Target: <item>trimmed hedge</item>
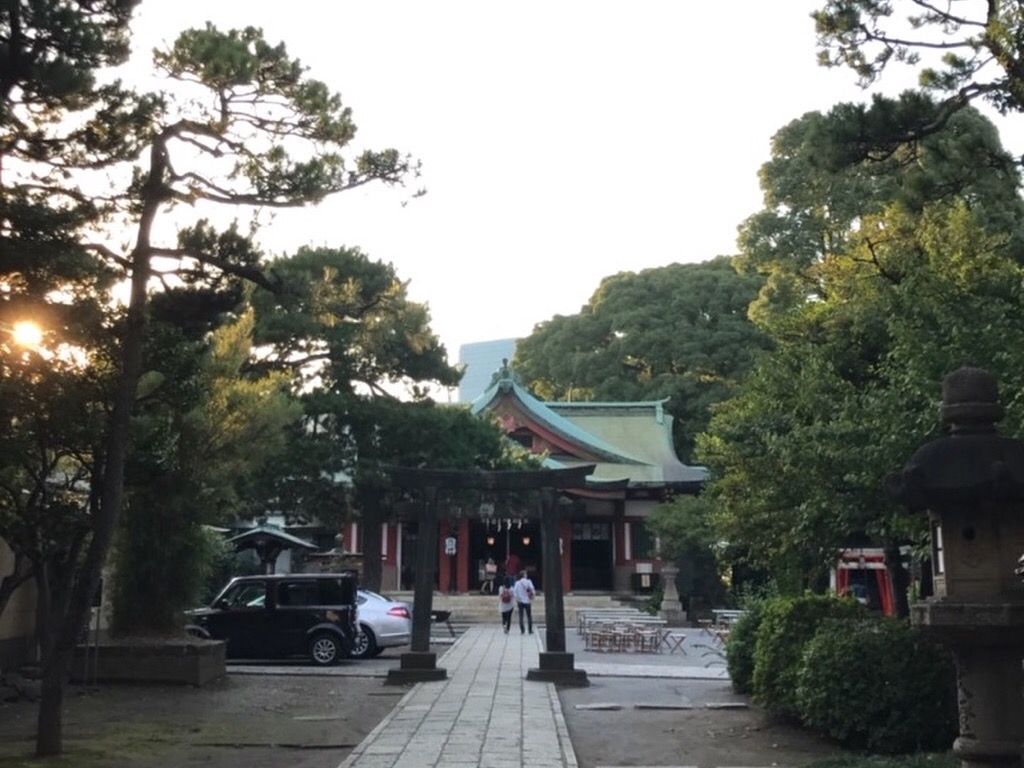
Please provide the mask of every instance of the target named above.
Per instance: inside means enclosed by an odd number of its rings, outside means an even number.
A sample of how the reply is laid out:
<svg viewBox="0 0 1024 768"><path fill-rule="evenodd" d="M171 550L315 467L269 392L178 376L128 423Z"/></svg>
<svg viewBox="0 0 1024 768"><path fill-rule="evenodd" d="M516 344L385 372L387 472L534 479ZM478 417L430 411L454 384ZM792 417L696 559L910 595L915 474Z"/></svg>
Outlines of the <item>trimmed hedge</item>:
<svg viewBox="0 0 1024 768"><path fill-rule="evenodd" d="M764 613L767 600L751 600L744 607L744 611L731 626L726 651L727 668L733 690L740 694L749 694L753 689L754 657L757 635Z"/></svg>
<svg viewBox="0 0 1024 768"><path fill-rule="evenodd" d="M754 701L764 708L769 714L786 719L797 720L800 712L796 696L797 684L805 647L826 619L857 619L867 616L865 607L853 599L818 595L807 595L797 598L776 598L766 602L756 638L752 687ZM842 702L835 702L838 709L844 709Z"/></svg>
<svg viewBox="0 0 1024 768"><path fill-rule="evenodd" d="M868 619L856 620L829 620L823 623L806 646L796 688L797 705L802 722L848 747L866 749L877 753L896 754L949 748L958 732L955 671L951 656L923 637L919 631L901 619Z"/></svg>

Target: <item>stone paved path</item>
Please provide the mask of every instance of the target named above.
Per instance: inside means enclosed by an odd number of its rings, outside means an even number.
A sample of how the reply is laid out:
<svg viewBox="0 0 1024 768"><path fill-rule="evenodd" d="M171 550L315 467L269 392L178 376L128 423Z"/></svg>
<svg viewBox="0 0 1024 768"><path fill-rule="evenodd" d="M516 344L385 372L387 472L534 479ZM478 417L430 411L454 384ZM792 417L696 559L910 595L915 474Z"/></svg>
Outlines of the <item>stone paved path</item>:
<svg viewBox="0 0 1024 768"><path fill-rule="evenodd" d="M447 680L417 684L398 704L392 713L354 750L340 768L424 768L428 766L498 768L576 768L577 762L553 684L525 680L527 669L538 666L538 635L513 633L505 635L499 627L472 626L438 664L448 670Z"/></svg>

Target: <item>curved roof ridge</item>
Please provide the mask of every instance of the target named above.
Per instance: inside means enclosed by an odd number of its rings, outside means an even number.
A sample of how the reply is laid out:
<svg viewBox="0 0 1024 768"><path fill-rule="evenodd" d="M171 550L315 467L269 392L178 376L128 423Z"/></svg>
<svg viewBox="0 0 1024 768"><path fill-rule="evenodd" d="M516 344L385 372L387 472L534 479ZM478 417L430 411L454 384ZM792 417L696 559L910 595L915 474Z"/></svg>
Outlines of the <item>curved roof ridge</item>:
<svg viewBox="0 0 1024 768"><path fill-rule="evenodd" d="M662 406L670 400L670 396L658 400L640 401L556 401L555 404L559 407L654 407Z"/></svg>
<svg viewBox="0 0 1024 768"><path fill-rule="evenodd" d="M502 393L512 393L526 410L548 426L556 433L607 460L632 464L645 464L640 458L624 453L614 446L580 428L535 397L515 380L505 360L503 366L495 375L490 388L472 402L471 411L476 416Z"/></svg>
<svg viewBox="0 0 1024 768"><path fill-rule="evenodd" d="M669 396L659 400L645 401L594 401L560 402L549 403L550 407L561 411L578 413L582 416L587 410L608 412L613 410L645 413L653 411L654 420L661 425L668 418L664 405L670 400Z"/></svg>

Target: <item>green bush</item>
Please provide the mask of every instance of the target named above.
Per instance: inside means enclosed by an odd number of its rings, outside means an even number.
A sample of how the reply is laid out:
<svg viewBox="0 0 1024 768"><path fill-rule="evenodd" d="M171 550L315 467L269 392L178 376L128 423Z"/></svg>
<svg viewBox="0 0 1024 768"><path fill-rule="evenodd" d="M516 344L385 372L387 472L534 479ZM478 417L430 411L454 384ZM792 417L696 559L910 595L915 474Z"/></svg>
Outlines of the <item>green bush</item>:
<svg viewBox="0 0 1024 768"><path fill-rule="evenodd" d="M830 596L807 595L797 598L784 597L772 599L765 603L763 616L757 631L752 684L753 699L770 714L795 721L799 716L796 695L797 682L805 647L825 620L831 618L860 618L866 616L866 609L855 600Z"/></svg>
<svg viewBox="0 0 1024 768"><path fill-rule="evenodd" d="M161 507L138 504L127 507L120 523L114 556L116 567L113 575L111 632L116 635L163 634L172 635L180 631L182 611L195 606L196 596L202 591L205 574L202 562L205 539L204 529L197 522L175 517L172 510Z"/></svg>
<svg viewBox="0 0 1024 768"><path fill-rule="evenodd" d="M664 585L659 582L646 599L640 606L641 610L651 615L658 615L663 601L664 593Z"/></svg>
<svg viewBox="0 0 1024 768"><path fill-rule="evenodd" d="M252 553L238 553L233 544L228 543L224 535L213 529L204 529L204 536L200 553L199 567L202 578L202 586L193 605L207 605L225 584L234 576L253 575L263 572L259 562L254 558L245 556Z"/></svg>
<svg viewBox="0 0 1024 768"><path fill-rule="evenodd" d="M856 755L847 755L816 760L806 764L803 768L961 768L961 761L949 750L938 753L924 753L900 756Z"/></svg>
<svg viewBox="0 0 1024 768"><path fill-rule="evenodd" d="M729 641L726 647L726 662L733 688L736 693L749 694L752 690L754 663L754 654L757 633L762 619L766 602L779 596L777 585L774 581L759 586L745 585L736 590L734 597L735 602L744 612L731 626Z"/></svg>
<svg viewBox="0 0 1024 768"><path fill-rule="evenodd" d="M748 694L753 690L754 657L757 635L765 610L766 600L750 600L744 607L744 613L732 624L726 649L727 668L733 690L740 694Z"/></svg>
<svg viewBox="0 0 1024 768"><path fill-rule="evenodd" d="M804 724L819 731L848 747L888 754L898 754L949 748L957 733L955 670L950 655L922 637L920 632L901 619L826 620L806 647L796 689L800 717Z"/></svg>

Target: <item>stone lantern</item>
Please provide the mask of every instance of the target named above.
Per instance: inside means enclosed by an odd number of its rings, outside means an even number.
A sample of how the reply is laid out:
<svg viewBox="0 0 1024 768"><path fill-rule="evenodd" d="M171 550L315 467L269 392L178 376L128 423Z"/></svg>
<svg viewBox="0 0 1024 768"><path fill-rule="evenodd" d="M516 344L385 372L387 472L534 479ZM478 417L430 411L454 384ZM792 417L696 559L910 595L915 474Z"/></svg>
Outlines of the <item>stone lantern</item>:
<svg viewBox="0 0 1024 768"><path fill-rule="evenodd" d="M948 432L918 449L900 474L890 479L892 493L912 510L927 510L932 532L934 596L910 607L912 621L951 650L956 658L960 733L953 748L965 768L1023 765L1024 719L1024 588L1015 571L1024 548L1024 441L998 435L995 425L1003 416L994 376L978 368L961 368L943 381L941 418Z"/></svg>

